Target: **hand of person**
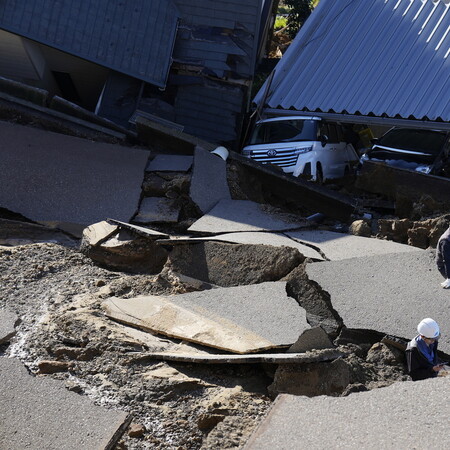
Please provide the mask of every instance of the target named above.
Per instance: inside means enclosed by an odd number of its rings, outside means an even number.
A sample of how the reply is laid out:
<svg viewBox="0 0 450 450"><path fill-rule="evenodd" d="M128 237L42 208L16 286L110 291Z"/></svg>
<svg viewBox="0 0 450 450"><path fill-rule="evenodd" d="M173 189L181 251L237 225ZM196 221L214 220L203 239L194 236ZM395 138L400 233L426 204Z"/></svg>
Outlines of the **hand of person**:
<svg viewBox="0 0 450 450"><path fill-rule="evenodd" d="M442 365L437 365L433 367L433 371L438 372L443 369L444 366Z"/></svg>
<svg viewBox="0 0 450 450"><path fill-rule="evenodd" d="M441 286L445 289L450 288L450 279L448 278L443 282L442 281Z"/></svg>

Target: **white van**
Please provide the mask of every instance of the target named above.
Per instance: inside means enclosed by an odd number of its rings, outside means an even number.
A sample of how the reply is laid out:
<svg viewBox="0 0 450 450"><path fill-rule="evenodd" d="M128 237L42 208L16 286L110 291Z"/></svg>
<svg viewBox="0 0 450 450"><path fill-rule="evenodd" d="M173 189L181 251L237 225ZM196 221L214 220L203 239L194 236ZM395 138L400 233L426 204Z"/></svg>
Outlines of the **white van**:
<svg viewBox="0 0 450 450"><path fill-rule="evenodd" d="M294 176L305 175L316 181L321 182L328 179L339 178L351 173L352 169L358 162L359 158L352 144L345 142L344 136L345 131L342 125L325 121L319 117L311 116L289 116L266 119L257 122L242 152L244 156L265 164L273 164L282 168L284 172L290 173Z"/></svg>

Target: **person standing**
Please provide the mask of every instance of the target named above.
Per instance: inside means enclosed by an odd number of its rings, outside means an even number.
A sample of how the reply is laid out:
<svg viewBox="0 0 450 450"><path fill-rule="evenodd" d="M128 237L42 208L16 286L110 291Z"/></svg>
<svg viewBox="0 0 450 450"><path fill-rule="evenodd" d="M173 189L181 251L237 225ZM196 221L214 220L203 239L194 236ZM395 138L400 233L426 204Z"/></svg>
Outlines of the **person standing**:
<svg viewBox="0 0 450 450"><path fill-rule="evenodd" d="M450 288L450 227L440 236L436 249L436 263L439 271L445 280L440 285L445 289Z"/></svg>
<svg viewBox="0 0 450 450"><path fill-rule="evenodd" d="M414 381L437 377L439 371L442 370L445 364L442 362L438 362L437 351L438 343L438 339L440 335L440 330L438 324L432 318L425 318L418 324L417 329L419 334L407 344L406 355L408 373Z"/></svg>

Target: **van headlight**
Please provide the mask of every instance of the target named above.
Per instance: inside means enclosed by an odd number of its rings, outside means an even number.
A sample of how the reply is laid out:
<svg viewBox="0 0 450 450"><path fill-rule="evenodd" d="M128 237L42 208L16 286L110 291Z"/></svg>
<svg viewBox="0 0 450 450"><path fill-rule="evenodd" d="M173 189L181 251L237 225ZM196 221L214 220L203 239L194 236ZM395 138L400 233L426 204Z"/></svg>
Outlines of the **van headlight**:
<svg viewBox="0 0 450 450"><path fill-rule="evenodd" d="M429 166L419 166L415 168L415 171L426 174L429 174L431 170L431 167Z"/></svg>
<svg viewBox="0 0 450 450"><path fill-rule="evenodd" d="M313 149L313 147L311 146L307 147L300 147L295 149L295 154L298 155L307 153L312 151Z"/></svg>
<svg viewBox="0 0 450 450"><path fill-rule="evenodd" d="M251 154L251 150L247 149L243 149L242 152L243 155L246 156L250 156Z"/></svg>

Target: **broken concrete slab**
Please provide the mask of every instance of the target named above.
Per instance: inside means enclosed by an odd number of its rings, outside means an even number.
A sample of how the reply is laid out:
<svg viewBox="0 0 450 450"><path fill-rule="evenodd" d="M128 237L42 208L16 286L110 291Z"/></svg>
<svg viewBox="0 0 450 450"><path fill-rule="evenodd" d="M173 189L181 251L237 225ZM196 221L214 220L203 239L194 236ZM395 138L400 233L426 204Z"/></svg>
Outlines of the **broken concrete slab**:
<svg viewBox="0 0 450 450"><path fill-rule="evenodd" d="M221 200L214 208L194 223L187 231L208 234L262 231L278 231L293 230L307 227L312 225L308 221L291 214L283 213L271 206L244 200Z"/></svg>
<svg viewBox="0 0 450 450"><path fill-rule="evenodd" d="M160 197L144 197L140 205L138 214L133 219L134 222L141 223L177 223L180 210L180 207L171 199Z"/></svg>
<svg viewBox="0 0 450 450"><path fill-rule="evenodd" d="M233 165L239 168L240 177L244 179L254 179L253 183L260 185L269 192L272 198L277 197L283 202L287 202L291 201L308 209L312 212L320 212L329 217L345 222L347 222L356 209L356 203L354 199L347 195L342 194L319 185L291 175L283 172L278 168L271 167L270 165L264 165L243 156L235 152L231 152L227 161L230 168Z"/></svg>
<svg viewBox="0 0 450 450"><path fill-rule="evenodd" d="M271 397L275 397L280 394L286 393L311 397L318 395L337 395L342 393L350 383L350 366L345 360L341 359L335 359L328 364L324 364L324 362L313 362L309 364L282 364L278 366L275 372L273 383L268 386L268 391Z"/></svg>
<svg viewBox="0 0 450 450"><path fill-rule="evenodd" d="M18 221L14 220L0 219L0 245L23 245L33 243L44 243L42 242L56 243L71 247L78 245L77 241L61 231L60 230L33 223Z"/></svg>
<svg viewBox="0 0 450 450"><path fill-rule="evenodd" d="M200 146L208 151L213 150L218 146L181 131L151 120L149 118L138 116L136 119L136 127L139 140L146 143L152 147L156 146L165 151L172 152L179 154L193 155L195 146Z"/></svg>
<svg viewBox="0 0 450 450"><path fill-rule="evenodd" d="M230 244L226 243L205 241L175 246L169 254L166 266L170 270L207 283L225 287L255 284L267 281L277 281L283 278L306 259L297 249L290 247L274 247L267 245Z"/></svg>
<svg viewBox="0 0 450 450"><path fill-rule="evenodd" d="M12 450L27 449L68 449L78 450L82 448L106 448L115 434L127 426L127 413L120 411L103 408L95 405L87 398L66 390L64 383L49 378L31 376L21 362L13 358L0 357L0 447Z"/></svg>
<svg viewBox="0 0 450 450"><path fill-rule="evenodd" d="M0 344L7 342L14 336L16 332L15 327L19 320L16 314L6 309L0 309Z"/></svg>
<svg viewBox="0 0 450 450"><path fill-rule="evenodd" d="M448 426L450 415L448 408L432 408L427 415L427 420L411 420L411 416L425 400L429 404L446 404L450 399L450 376L418 382L409 382L397 383L385 388L375 389L368 392L355 393L343 398L324 396L309 398L303 396L279 395L266 418L252 435L244 448L249 450L298 449L299 441L304 448L318 449L342 447L350 449L373 448L440 448L448 433ZM434 432L429 433L431 423Z"/></svg>
<svg viewBox="0 0 450 450"><path fill-rule="evenodd" d="M227 182L226 173L226 162L222 159L198 146L195 149L193 168L193 172L190 187L190 198L199 208L202 213L206 213L212 209L220 200L232 200Z"/></svg>
<svg viewBox="0 0 450 450"><path fill-rule="evenodd" d="M193 156L183 155L177 155L173 154L167 155L163 154L159 154L154 157L147 165L146 170L148 172L187 172L191 168L193 161Z"/></svg>
<svg viewBox="0 0 450 450"><path fill-rule="evenodd" d="M312 352L290 353L271 353L240 355L218 354L201 355L190 353L160 352L154 352L133 358L130 362L139 362L156 360L160 360L176 362L183 362L201 364L254 364L258 363L277 364L307 364L315 362L321 362L334 360L345 355L337 349L323 349Z"/></svg>
<svg viewBox="0 0 450 450"><path fill-rule="evenodd" d="M97 263L115 270L119 270L136 273L159 273L166 262L167 258L167 252L163 247L156 244L153 236L150 238L132 233L126 229L120 229L119 226L110 224L106 222L102 222L86 228L80 246L80 251Z"/></svg>
<svg viewBox="0 0 450 450"><path fill-rule="evenodd" d="M446 324L450 323L450 312L449 308L450 292L440 286L442 278L436 268L433 251L420 250L415 252L381 255L337 261L317 262L307 265L306 270L308 276L330 295L332 306L342 319L346 328L371 330L411 340L417 333L416 326L424 317L431 317L441 324L443 330L438 349L450 355L450 335L445 332Z"/></svg>
<svg viewBox="0 0 450 450"><path fill-rule="evenodd" d="M365 256L407 252L420 252L420 249L406 245L384 240L328 231L322 230L301 230L299 231L290 231L285 233L290 237L302 243L313 246L325 256L328 260L339 260Z"/></svg>
<svg viewBox="0 0 450 450"><path fill-rule="evenodd" d="M102 221L90 225L83 230L82 241L82 246L86 245L94 247L100 244L108 239L114 235L118 233L118 226L114 224L111 224L106 221Z"/></svg>
<svg viewBox="0 0 450 450"><path fill-rule="evenodd" d="M334 346L327 334L323 328L319 326L309 329L305 330L298 339L288 350L289 353L304 353L313 350L320 350L334 348Z"/></svg>
<svg viewBox="0 0 450 450"><path fill-rule="evenodd" d="M158 241L160 244L169 245L176 245L191 244L196 242L209 241L216 241L230 243L253 245L267 245L277 247L282 247L282 246L295 248L305 257L316 260L323 260L323 256L310 246L302 244L288 237L283 234L267 232L239 232L235 233L226 233L218 235L203 237L173 237L170 239Z"/></svg>
<svg viewBox="0 0 450 450"><path fill-rule="evenodd" d="M81 224L85 226L99 221L106 217L115 217L121 220L128 221L136 211L140 195L145 166L150 153L145 150L97 142L5 122L0 122L0 129L2 136L2 145L0 149L3 176L0 181L0 206L22 214L34 221L56 221Z"/></svg>
<svg viewBox="0 0 450 450"><path fill-rule="evenodd" d="M306 313L294 300L286 295L285 282L269 282L251 286L244 286L222 289L218 288L203 292L196 292L168 297L144 296L128 299L111 298L102 304L107 315L112 318L144 329L208 346L242 354L291 345L305 329L309 328L306 319Z"/></svg>
<svg viewBox="0 0 450 450"><path fill-rule="evenodd" d="M108 223L119 226L119 228L126 229L139 235L141 235L151 239L156 239L167 238L170 236L166 234L146 227L143 227L128 223L123 222L113 219L107 219Z"/></svg>

